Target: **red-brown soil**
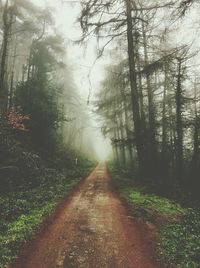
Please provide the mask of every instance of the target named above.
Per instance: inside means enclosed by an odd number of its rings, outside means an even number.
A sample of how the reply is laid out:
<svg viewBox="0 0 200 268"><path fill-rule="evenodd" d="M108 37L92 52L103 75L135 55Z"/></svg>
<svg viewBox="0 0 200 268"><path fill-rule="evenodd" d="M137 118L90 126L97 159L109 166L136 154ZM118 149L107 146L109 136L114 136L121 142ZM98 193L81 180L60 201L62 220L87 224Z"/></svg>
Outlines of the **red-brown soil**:
<svg viewBox="0 0 200 268"><path fill-rule="evenodd" d="M118 197L111 189L110 177L107 171L105 164L99 164L89 177L87 177L77 190L71 196L61 203L48 226L31 242L27 246L27 248L23 248L19 259L9 267L12 268L131 268L155 268L159 266L152 260L154 252L154 235L150 229L145 225L139 223L129 217L124 206Z"/></svg>

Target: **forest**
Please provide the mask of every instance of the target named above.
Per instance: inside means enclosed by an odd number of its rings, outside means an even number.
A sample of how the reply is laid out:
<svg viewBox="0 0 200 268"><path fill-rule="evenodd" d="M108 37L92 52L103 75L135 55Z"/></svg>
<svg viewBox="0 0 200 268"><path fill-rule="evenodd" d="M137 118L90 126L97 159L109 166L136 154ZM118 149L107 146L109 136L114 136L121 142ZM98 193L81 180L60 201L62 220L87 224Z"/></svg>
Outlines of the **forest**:
<svg viewBox="0 0 200 268"><path fill-rule="evenodd" d="M136 4L135 17L127 12L132 8L127 6L126 18L122 6L117 7L118 12L112 10L112 16L103 18L97 23L87 20L97 12L105 14L108 7L102 7L96 11L96 7L88 11L87 16L83 14L82 21L83 27L90 31L97 31L100 37L106 29L112 32L111 39L117 38L116 49L111 56L113 60L107 68L107 74L101 85L101 89L97 94L96 110L100 117L103 133L111 138L115 162L125 168L138 168L138 175L141 180L153 180L168 184L176 183L180 186L185 187L198 195L200 159L199 148L200 141L199 132L199 106L198 47L193 43L178 41L176 37L184 19L183 17L191 1L183 1L180 10L171 9L172 3L166 3L166 10L158 10L163 6L151 7ZM127 43L123 42L127 34ZM176 22L181 19L181 24ZM168 23L173 25L168 27Z"/></svg>
<svg viewBox="0 0 200 268"><path fill-rule="evenodd" d="M0 126L0 229L0 245L1 265L7 262L15 253L15 248L32 234L37 225L41 223L42 218L49 213L60 199L73 189L79 180L87 174L93 164L91 160L93 155L93 149L87 138L87 130L84 123L89 119L85 108L86 104L81 99L75 84L70 64L67 59L67 54L65 41L56 29L54 15L50 9L43 10L30 1L22 1L2 1L0 10L1 24L0 83L0 107L1 111ZM76 157L78 161L77 166L75 161ZM30 222L29 228L26 223Z"/></svg>
<svg viewBox="0 0 200 268"><path fill-rule="evenodd" d="M200 4L199 0L94 0L64 1L0 0L0 267L5 268L59 267L136 268L142 267L196 268L200 267L200 76L199 52L200 37L199 18ZM88 72L85 78L81 77L81 64L92 60L91 66L83 66ZM72 19L75 26L71 26L71 32L65 33L67 19ZM130 244L137 244L136 249L130 250L123 240L126 235ZM77 40L68 42L73 31L78 33ZM129 219L133 230L122 220L123 215ZM97 164L103 149L107 157L100 157L105 162ZM98 134L102 137L105 145L98 145ZM126 261L119 260L128 251ZM76 57L76 50L84 55ZM94 73L93 68L103 66ZM66 244L57 241L62 237ZM117 240L113 237L118 237L119 242L107 242ZM147 252L145 256L139 257L142 252ZM24 250L28 242L32 244ZM75 62L71 60L74 53ZM107 241L102 245L101 239ZM64 230L72 230L66 234ZM135 262L139 258L141 263ZM93 120L96 126L94 131ZM37 237L38 233L41 241Z"/></svg>

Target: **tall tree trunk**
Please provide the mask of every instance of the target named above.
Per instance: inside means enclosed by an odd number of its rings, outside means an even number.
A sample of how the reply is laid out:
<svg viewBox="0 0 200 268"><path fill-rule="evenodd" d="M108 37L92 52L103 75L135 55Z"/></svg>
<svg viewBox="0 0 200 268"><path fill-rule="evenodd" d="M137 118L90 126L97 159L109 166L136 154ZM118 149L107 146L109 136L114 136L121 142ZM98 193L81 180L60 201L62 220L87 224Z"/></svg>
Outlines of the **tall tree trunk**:
<svg viewBox="0 0 200 268"><path fill-rule="evenodd" d="M122 166L123 166L123 154L121 146L120 142L121 144L121 136L120 125L117 119L117 129L116 127L117 131L116 130L117 134L116 132L117 136L117 146L119 154L119 165Z"/></svg>
<svg viewBox="0 0 200 268"><path fill-rule="evenodd" d="M197 93L196 82L195 80L194 91L194 99L195 111L194 132L193 136L194 134L193 140L194 138L193 145L193 149L192 166L192 175L194 184L194 188L196 188L198 184L199 177L200 159L200 133L199 135L200 129L200 119L198 115L197 104Z"/></svg>
<svg viewBox="0 0 200 268"><path fill-rule="evenodd" d="M132 34L133 28L131 5L132 1L130 0L125 0L126 4L127 20L127 30L128 50L129 72L130 77L131 93L131 98L133 114L134 125L135 139L138 161L139 174L141 178L144 178L144 173L145 169L144 164L144 157L143 148L144 142L142 133L142 129L140 117L140 113L139 100L137 85L136 69L135 58L135 50L134 46L133 33Z"/></svg>
<svg viewBox="0 0 200 268"><path fill-rule="evenodd" d="M168 74L168 68L167 64L165 64L164 69L164 75L165 75L163 96L162 113L162 139L161 150L161 154L162 160L161 158L162 164L162 170L159 170L162 172L166 179L168 179L169 175L169 164L167 154L167 120L166 116L167 104L167 93L169 84L168 79L169 81Z"/></svg>
<svg viewBox="0 0 200 268"><path fill-rule="evenodd" d="M14 51L13 56L13 60L11 68L11 73L10 86L9 95L8 108L11 108L13 106L14 90L14 82L15 70L15 66L17 55L17 37L15 38Z"/></svg>
<svg viewBox="0 0 200 268"><path fill-rule="evenodd" d="M140 40L139 39L139 35L136 33L137 36L135 36L135 43L136 57L136 61L138 76L137 74L138 86L139 95L140 113L141 121L143 134L143 138L145 139L146 131L146 122L145 113L144 104L143 87L142 83L141 66L139 50L139 44Z"/></svg>
<svg viewBox="0 0 200 268"><path fill-rule="evenodd" d="M165 63L165 77L164 86L163 99L162 116L162 154L165 159L166 149L167 136L166 129L167 125L166 116L166 105L168 82L168 80L167 67Z"/></svg>
<svg viewBox="0 0 200 268"><path fill-rule="evenodd" d="M119 165L120 165L120 162L118 148L117 144L115 141L114 145L116 158L116 164ZM115 128L114 133L114 140L116 141L117 139L117 133Z"/></svg>
<svg viewBox="0 0 200 268"><path fill-rule="evenodd" d="M123 88L120 87L120 93L122 101L122 109L124 112L124 121L125 129L125 133L124 137L125 136L127 140L127 145L126 145L128 149L131 165L133 162L133 155L132 146L132 142L130 142L131 138L132 138L129 131L128 122L129 122L128 117L127 104L126 95L124 91L125 89L125 84Z"/></svg>
<svg viewBox="0 0 200 268"><path fill-rule="evenodd" d="M176 132L177 136L176 139L176 160L177 178L178 180L182 180L183 172L183 134L182 115L182 100L183 102L182 93L182 87L181 83L182 75L182 59L180 58L177 59L178 67L177 65L178 70L177 77L176 98Z"/></svg>
<svg viewBox="0 0 200 268"><path fill-rule="evenodd" d="M150 74L146 74L147 93L148 103L148 111L149 131L149 145L148 143L149 151L149 157L148 161L149 165L149 170L153 178L156 174L157 166L157 152L156 133L156 129L155 110L154 103L153 92L151 84L151 79ZM147 39L144 24L143 20L142 23L142 32L143 38L144 54L144 58L146 67L149 63L148 53L147 48Z"/></svg>
<svg viewBox="0 0 200 268"><path fill-rule="evenodd" d="M119 116L120 124L119 123L120 127L119 125L120 133L120 138L121 142L120 143L122 159L123 167L126 167L126 149L125 142L124 127L123 113L122 112ZM119 106L117 107L120 107L120 105L119 101L118 104ZM122 106L121 109L123 108Z"/></svg>
<svg viewBox="0 0 200 268"><path fill-rule="evenodd" d="M7 103L8 93L7 91L5 79L6 75L6 64L8 51L9 39L10 30L12 22L12 14L10 14L8 4L8 0L7 0L5 6L4 5L3 18L3 28L4 26L3 33L3 37L1 50L0 69L0 106L1 111L4 111L6 109Z"/></svg>
<svg viewBox="0 0 200 268"><path fill-rule="evenodd" d="M126 97L124 93L123 89L121 90L123 102L124 111L125 121L126 135L127 139L127 143L130 159L131 164L133 164L133 153L132 142L132 138L130 134L128 123L129 123L128 116L127 106Z"/></svg>

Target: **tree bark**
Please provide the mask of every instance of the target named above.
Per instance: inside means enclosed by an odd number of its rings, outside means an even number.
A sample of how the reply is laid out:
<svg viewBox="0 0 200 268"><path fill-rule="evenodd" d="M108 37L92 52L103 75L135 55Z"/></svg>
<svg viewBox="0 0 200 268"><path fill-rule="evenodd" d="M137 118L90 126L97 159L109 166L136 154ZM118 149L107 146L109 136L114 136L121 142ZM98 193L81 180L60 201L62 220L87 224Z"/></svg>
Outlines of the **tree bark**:
<svg viewBox="0 0 200 268"><path fill-rule="evenodd" d="M194 138L193 145L193 149L192 166L192 174L194 185L194 189L198 184L199 176L200 155L200 137L199 133L200 129L200 119L198 115L197 104L197 93L196 82L195 80L194 91L194 103L195 111L194 128L194 134L193 140Z"/></svg>
<svg viewBox="0 0 200 268"><path fill-rule="evenodd" d="M10 30L12 22L12 14L9 13L8 0L7 0L5 6L4 5L3 18L3 28L4 26L3 33L3 38L1 50L0 69L0 106L1 111L4 111L6 109L7 103L8 94L5 81L6 67L7 55L8 51L9 39Z"/></svg>
<svg viewBox="0 0 200 268"><path fill-rule="evenodd" d="M144 178L144 169L145 171L144 163L143 144L144 146L140 116L140 112L139 101L137 83L136 71L135 56L135 52L133 36L132 29L133 31L133 26L131 10L131 1L129 0L125 0L126 5L127 19L127 30L128 50L129 72L130 79L131 93L131 98L133 114L133 118L135 135L135 140L138 159L138 162L139 174L142 179Z"/></svg>
<svg viewBox="0 0 200 268"><path fill-rule="evenodd" d="M149 131L148 143L149 153L148 158L149 168L150 173L154 179L155 175L156 177L157 161L157 152L156 133L156 129L155 110L154 99L153 92L151 84L151 79L150 74L146 74L147 95L148 101L148 111ZM149 63L147 48L147 39L143 20L142 23L142 32L143 40L144 54L144 58L146 67Z"/></svg>
<svg viewBox="0 0 200 268"><path fill-rule="evenodd" d="M182 180L183 172L183 135L182 112L182 87L181 83L182 73L181 74L182 66L182 59L180 58L177 59L178 65L177 81L176 94L176 135L177 133L176 142L176 162L177 174L177 178L178 180Z"/></svg>

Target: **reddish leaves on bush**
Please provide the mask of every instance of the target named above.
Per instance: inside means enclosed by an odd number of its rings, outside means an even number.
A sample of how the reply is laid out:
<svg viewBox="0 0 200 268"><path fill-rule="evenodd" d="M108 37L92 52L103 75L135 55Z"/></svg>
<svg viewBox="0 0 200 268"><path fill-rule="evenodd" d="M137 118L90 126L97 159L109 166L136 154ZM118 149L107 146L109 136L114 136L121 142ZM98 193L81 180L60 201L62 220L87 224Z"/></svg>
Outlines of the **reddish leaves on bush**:
<svg viewBox="0 0 200 268"><path fill-rule="evenodd" d="M22 113L22 109L19 105L18 107L14 107L10 109L5 113L4 117L7 122L15 129L16 129L27 132L28 130L26 126L25 125L25 121L30 120L30 116L29 115L25 115Z"/></svg>

